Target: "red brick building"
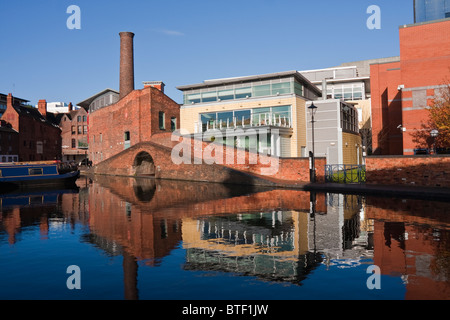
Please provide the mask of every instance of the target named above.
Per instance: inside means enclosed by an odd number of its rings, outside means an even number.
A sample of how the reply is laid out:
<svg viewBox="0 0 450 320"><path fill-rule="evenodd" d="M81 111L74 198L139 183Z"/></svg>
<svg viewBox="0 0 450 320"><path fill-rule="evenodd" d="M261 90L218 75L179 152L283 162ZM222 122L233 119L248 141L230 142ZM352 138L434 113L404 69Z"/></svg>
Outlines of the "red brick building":
<svg viewBox="0 0 450 320"><path fill-rule="evenodd" d="M450 78L450 20L449 18L429 22L402 26L399 28L400 50L400 59L396 62L371 65L372 118L373 135L372 139L374 154L388 155L393 154L402 154L409 155L414 154L415 150L422 148L430 148L431 140L418 142L416 138L421 132L426 134L431 128L425 128L428 117L427 106L431 105L435 95L439 95L439 91Z"/></svg>
<svg viewBox="0 0 450 320"><path fill-rule="evenodd" d="M38 108L27 106L13 104L13 97L10 93L7 98L7 108L0 119L11 125L11 128L19 133L18 150L19 161L61 160L61 130L58 125L59 121L58 115L47 112L47 102L41 99L38 104Z"/></svg>
<svg viewBox="0 0 450 320"><path fill-rule="evenodd" d="M69 103L69 112L64 114L61 119L59 125L61 129L62 145L62 161L74 161L78 163L87 157L88 145L88 112L83 108L81 108L74 110L71 103Z"/></svg>
<svg viewBox="0 0 450 320"><path fill-rule="evenodd" d="M140 90L134 90L133 32L121 32L120 73L120 92L107 89L77 104L89 110L89 124L88 128L89 136L89 158L94 165L113 156L118 153L140 142L149 141L151 136L158 133L174 131L179 128L179 104L164 94L164 84L160 82L146 82L144 88Z"/></svg>
<svg viewBox="0 0 450 320"><path fill-rule="evenodd" d="M13 129L11 125L7 123L3 120L0 121L0 162L18 162L19 146L19 133Z"/></svg>

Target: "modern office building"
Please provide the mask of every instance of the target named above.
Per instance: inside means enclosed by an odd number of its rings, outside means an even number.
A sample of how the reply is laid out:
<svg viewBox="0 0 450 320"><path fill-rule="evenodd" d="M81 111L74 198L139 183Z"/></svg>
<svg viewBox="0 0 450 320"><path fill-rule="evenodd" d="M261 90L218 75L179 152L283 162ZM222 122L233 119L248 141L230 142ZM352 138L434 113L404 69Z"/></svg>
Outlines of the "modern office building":
<svg viewBox="0 0 450 320"><path fill-rule="evenodd" d="M399 28L400 58L397 62L371 64L371 78L373 129L372 141L375 154L388 155L402 154L407 155L413 155L419 149L431 149L430 143L431 137L427 139L420 139L421 135L433 129L427 128L429 116L428 108L446 85L450 76L450 38L446 35L450 34L450 19L436 20L418 24L404 25Z"/></svg>
<svg viewBox="0 0 450 320"><path fill-rule="evenodd" d="M414 0L414 23L420 23L435 20L442 19L450 17L450 0Z"/></svg>
<svg viewBox="0 0 450 320"><path fill-rule="evenodd" d="M395 61L399 61L399 57L389 57L385 58L371 59L344 63L338 66L320 69L299 71L299 72L309 80L321 90L325 87L328 99L341 99L350 104L354 105L358 113L358 124L365 152L370 153L372 149L372 128L371 105L370 67L370 64L377 63L385 63Z"/></svg>
<svg viewBox="0 0 450 320"><path fill-rule="evenodd" d="M184 102L180 110L181 128L192 134L212 132L217 142L217 134L226 144L280 157L307 157L312 148L311 114L308 108L311 100L318 105L315 127L317 134L315 153L319 157L325 157L334 164L353 164L362 163L357 158L357 148L361 147L358 125L358 112L352 104L346 103L341 99L319 99L323 93L297 70L252 76L209 80L202 83L176 87L184 93ZM353 152L354 156L344 156L342 147L347 141L348 150ZM348 128L343 113L351 123ZM350 143L346 132L354 138ZM343 124L346 129L342 130Z"/></svg>
<svg viewBox="0 0 450 320"><path fill-rule="evenodd" d="M227 139L227 144L231 143L238 147L244 147L268 154L284 157L307 157L306 119L307 115L306 102L310 100L314 100L321 96L321 91L297 71L282 72L260 75L211 80L207 80L202 83L176 87L184 93L184 102L180 110L181 128L192 134L215 130L217 135L237 137L231 141ZM252 140L248 135L253 135L257 140Z"/></svg>

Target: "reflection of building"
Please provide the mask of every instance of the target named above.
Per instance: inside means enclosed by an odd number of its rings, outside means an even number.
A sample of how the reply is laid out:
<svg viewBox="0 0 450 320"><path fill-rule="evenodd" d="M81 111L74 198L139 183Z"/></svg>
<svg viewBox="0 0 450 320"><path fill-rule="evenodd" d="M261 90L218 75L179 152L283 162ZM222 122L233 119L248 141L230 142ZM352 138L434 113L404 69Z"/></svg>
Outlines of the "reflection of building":
<svg viewBox="0 0 450 320"><path fill-rule="evenodd" d="M245 147L270 154L285 157L307 157L306 107L306 101L314 100L321 95L321 91L297 71L289 71L262 75L212 80L207 80L200 84L186 85L177 87L184 93L184 102L180 110L181 122L181 128L193 133L198 133L219 129L224 137L228 134L236 135L236 140L226 142ZM256 138L253 142L248 138L250 130L256 131ZM267 137L264 141L257 131L264 131Z"/></svg>
<svg viewBox="0 0 450 320"><path fill-rule="evenodd" d="M434 20L442 19L450 17L450 0L414 0L414 23L419 23Z"/></svg>
<svg viewBox="0 0 450 320"><path fill-rule="evenodd" d="M308 234L311 233L308 213L292 211L274 211L270 212L233 214L232 215L191 219L184 219L182 223L183 245L187 252L185 269L218 270L255 275L259 277L273 281L286 281L297 283L303 279L309 272L320 264L322 258L309 248Z"/></svg>
<svg viewBox="0 0 450 320"><path fill-rule="evenodd" d="M62 161L75 161L77 163L87 157L88 143L88 114L84 108L80 108L76 110L72 110L72 104L70 103L68 107L69 112L64 114L60 121L62 141Z"/></svg>

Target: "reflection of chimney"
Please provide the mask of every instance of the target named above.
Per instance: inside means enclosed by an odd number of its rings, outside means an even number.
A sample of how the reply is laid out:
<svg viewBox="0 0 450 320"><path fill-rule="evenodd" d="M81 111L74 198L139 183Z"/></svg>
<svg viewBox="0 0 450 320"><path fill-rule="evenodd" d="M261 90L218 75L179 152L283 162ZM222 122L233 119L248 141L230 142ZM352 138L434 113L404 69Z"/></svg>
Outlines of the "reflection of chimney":
<svg viewBox="0 0 450 320"><path fill-rule="evenodd" d="M133 43L134 33L130 32L120 32L119 34L121 39L120 52L120 86L119 97L120 99L124 97L134 90L134 54Z"/></svg>
<svg viewBox="0 0 450 320"><path fill-rule="evenodd" d="M159 90L164 93L164 89L165 85L162 81L145 81L144 83L143 81L144 87L144 88L151 87L157 88Z"/></svg>
<svg viewBox="0 0 450 320"><path fill-rule="evenodd" d="M38 108L39 112L43 115L42 116L46 117L47 109L47 104L46 100L39 100L38 104Z"/></svg>
<svg viewBox="0 0 450 320"><path fill-rule="evenodd" d="M73 109L73 106L71 102L68 104L68 110L70 113Z"/></svg>

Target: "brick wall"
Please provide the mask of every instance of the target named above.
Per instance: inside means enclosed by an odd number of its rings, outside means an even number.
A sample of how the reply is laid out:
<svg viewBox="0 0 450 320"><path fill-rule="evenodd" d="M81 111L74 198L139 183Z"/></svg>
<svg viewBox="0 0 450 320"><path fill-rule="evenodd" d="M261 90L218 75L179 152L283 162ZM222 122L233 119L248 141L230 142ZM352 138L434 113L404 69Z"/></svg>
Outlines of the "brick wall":
<svg viewBox="0 0 450 320"><path fill-rule="evenodd" d="M171 118L176 118L179 124L179 105L168 97L158 89L152 87L148 87L143 89L133 91L115 104L97 110L89 115L89 153L94 165L119 153L125 149L125 132L129 132L130 136L130 147L143 141L149 141L152 135L164 132L170 132L171 128ZM165 112L165 129L159 129L159 111Z"/></svg>
<svg viewBox="0 0 450 320"><path fill-rule="evenodd" d="M436 187L450 187L450 156L372 156L366 158L366 179L368 184L402 185Z"/></svg>
<svg viewBox="0 0 450 320"><path fill-rule="evenodd" d="M94 169L94 173L117 175L132 176L136 175L136 169L133 165L138 154L145 151L152 157L155 168L155 178L228 183L255 185L273 185L280 182L290 183L297 182L309 182L309 158L272 158L262 155L256 155L255 162L249 159L254 156L247 152L243 152L242 163L238 163L238 150L234 150L233 160L227 164L226 157L227 153L234 149L229 147L214 147L214 151L206 152L206 148L214 146L209 143L200 141L196 145L193 140L186 140L190 145L191 156L184 162L177 164L172 161L172 151L174 146L179 145L179 141L170 141L171 133L155 135L150 141L140 143L98 164ZM323 183L326 158L316 158L317 180ZM217 164L221 156L224 164ZM200 152L196 148L204 151L202 159ZM274 170L268 173L269 168Z"/></svg>

